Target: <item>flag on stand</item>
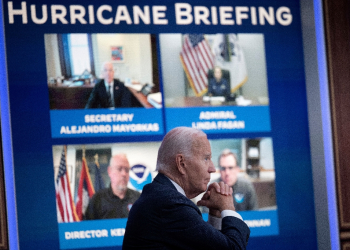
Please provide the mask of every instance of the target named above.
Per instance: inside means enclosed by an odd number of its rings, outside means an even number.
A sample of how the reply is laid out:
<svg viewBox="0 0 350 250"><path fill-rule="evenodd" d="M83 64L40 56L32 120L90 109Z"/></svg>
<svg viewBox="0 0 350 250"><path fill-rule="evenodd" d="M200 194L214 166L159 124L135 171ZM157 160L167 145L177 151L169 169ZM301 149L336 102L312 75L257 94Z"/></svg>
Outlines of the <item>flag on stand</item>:
<svg viewBox="0 0 350 250"><path fill-rule="evenodd" d="M184 40L181 53L180 54L180 58L187 77L192 88L196 96L202 96L207 91L208 81L208 77L207 77L209 69L214 69L214 57L212 53L209 45L203 34L187 34L184 36Z"/></svg>
<svg viewBox="0 0 350 250"><path fill-rule="evenodd" d="M246 64L243 50L239 43L238 38L236 34L214 34L214 39L212 47L212 51L215 57L215 64L221 68L230 72L230 79L231 91L232 93L239 89L243 84L247 82L248 76Z"/></svg>
<svg viewBox="0 0 350 250"><path fill-rule="evenodd" d="M83 157L82 160L82 164L81 175L79 180L78 195L76 206L79 219L82 220L90 199L93 195L95 192L94 188L92 184L90 176L85 157Z"/></svg>
<svg viewBox="0 0 350 250"><path fill-rule="evenodd" d="M71 194L69 178L66 165L66 149L64 146L61 156L58 175L55 184L56 196L56 200L57 212L58 222L70 222L79 221L75 208L72 196Z"/></svg>
<svg viewBox="0 0 350 250"><path fill-rule="evenodd" d="M101 189L105 188L103 179L102 178L102 177L99 164L97 160L95 162L95 184L94 189L95 187L95 192L96 192Z"/></svg>

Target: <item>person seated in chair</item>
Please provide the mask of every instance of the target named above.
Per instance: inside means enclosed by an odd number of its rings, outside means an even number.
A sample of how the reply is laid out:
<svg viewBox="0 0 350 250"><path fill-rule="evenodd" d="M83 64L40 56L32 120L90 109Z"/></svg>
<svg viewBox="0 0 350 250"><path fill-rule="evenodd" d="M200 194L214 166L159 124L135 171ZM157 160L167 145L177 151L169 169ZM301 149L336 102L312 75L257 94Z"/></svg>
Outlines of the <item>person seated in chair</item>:
<svg viewBox="0 0 350 250"><path fill-rule="evenodd" d="M120 81L114 78L114 73L113 64L110 62L105 62L102 66L102 73L103 79L98 82L95 86L92 91L85 107L86 109L91 108L120 108L139 107L143 107L140 103L136 98L124 84Z"/></svg>
<svg viewBox="0 0 350 250"><path fill-rule="evenodd" d="M228 97L230 94L230 85L227 79L226 79L222 77L223 73L220 67L216 66L214 69L214 77L209 78L208 91L208 95L211 96L223 96Z"/></svg>

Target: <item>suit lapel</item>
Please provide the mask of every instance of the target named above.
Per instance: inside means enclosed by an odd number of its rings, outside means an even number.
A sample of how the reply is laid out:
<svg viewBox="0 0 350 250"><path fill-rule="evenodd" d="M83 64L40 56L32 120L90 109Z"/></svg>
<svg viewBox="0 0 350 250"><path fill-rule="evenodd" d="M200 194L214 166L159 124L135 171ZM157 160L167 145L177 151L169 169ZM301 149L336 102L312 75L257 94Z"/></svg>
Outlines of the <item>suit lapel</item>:
<svg viewBox="0 0 350 250"><path fill-rule="evenodd" d="M100 101L104 103L103 107L105 107L105 108L109 106L109 104L108 97L109 99L107 92L108 91L105 85L105 80L104 80L100 83L102 83L100 86Z"/></svg>

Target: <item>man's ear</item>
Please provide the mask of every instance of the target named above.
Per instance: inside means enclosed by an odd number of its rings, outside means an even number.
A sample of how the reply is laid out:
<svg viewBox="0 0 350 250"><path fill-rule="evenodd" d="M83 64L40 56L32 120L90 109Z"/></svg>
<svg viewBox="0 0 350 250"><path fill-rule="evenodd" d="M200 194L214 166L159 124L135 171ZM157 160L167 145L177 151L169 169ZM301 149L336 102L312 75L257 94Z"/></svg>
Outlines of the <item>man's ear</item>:
<svg viewBox="0 0 350 250"><path fill-rule="evenodd" d="M176 157L176 165L179 172L183 175L186 173L185 160L183 155L181 154L177 154Z"/></svg>
<svg viewBox="0 0 350 250"><path fill-rule="evenodd" d="M240 172L240 167L238 166L234 169L237 174Z"/></svg>
<svg viewBox="0 0 350 250"><path fill-rule="evenodd" d="M109 165L107 168L107 172L109 177L111 176L111 167Z"/></svg>

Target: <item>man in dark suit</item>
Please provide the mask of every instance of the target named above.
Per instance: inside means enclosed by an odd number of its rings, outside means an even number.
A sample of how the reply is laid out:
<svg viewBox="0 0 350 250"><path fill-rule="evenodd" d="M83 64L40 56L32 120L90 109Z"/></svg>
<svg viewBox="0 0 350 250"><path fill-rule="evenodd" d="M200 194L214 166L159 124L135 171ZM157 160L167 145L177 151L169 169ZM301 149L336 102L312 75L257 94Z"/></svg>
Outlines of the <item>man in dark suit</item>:
<svg viewBox="0 0 350 250"><path fill-rule="evenodd" d="M91 93L85 108L108 108L119 107L123 108L134 107L143 107L140 103L123 83L116 79L114 79L114 73L113 64L109 62L105 62L102 66L102 74L104 79L98 82L93 89Z"/></svg>
<svg viewBox="0 0 350 250"><path fill-rule="evenodd" d="M134 204L129 214L123 245L123 249L224 249L245 249L249 238L250 231L240 215L235 212L232 196L232 188L223 182L213 183L207 188L210 178L210 173L215 172L215 168L211 158L211 149L206 134L199 130L191 128L179 127L170 131L165 137L158 151L157 168L159 173L151 184L145 186L140 197ZM190 199L191 199L206 191L198 205L209 207L209 220L205 223L197 206Z"/></svg>

